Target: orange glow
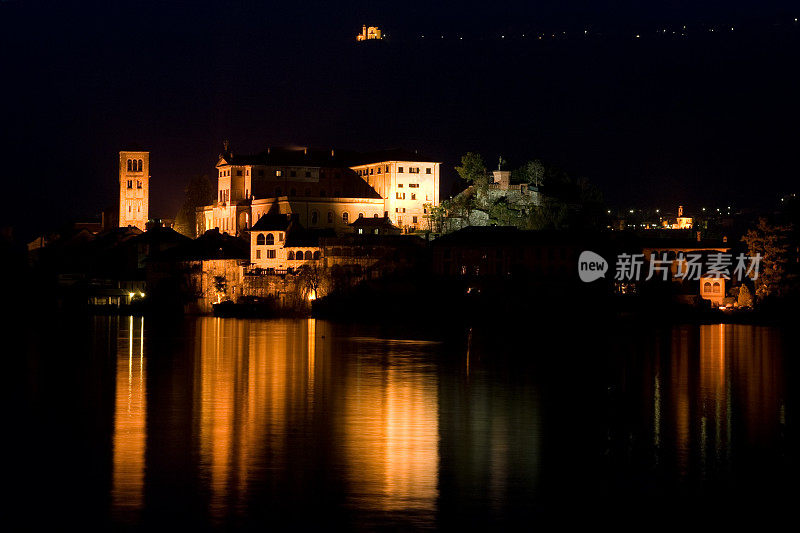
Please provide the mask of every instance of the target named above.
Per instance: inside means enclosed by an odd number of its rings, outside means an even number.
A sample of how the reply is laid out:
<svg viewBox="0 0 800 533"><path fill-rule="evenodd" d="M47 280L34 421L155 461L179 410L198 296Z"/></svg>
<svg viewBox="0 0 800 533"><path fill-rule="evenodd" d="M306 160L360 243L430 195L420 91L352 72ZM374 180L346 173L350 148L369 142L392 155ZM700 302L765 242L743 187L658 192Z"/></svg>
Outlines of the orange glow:
<svg viewBox="0 0 800 533"><path fill-rule="evenodd" d="M120 335L118 339L113 447L112 505L115 515L140 511L143 505L146 437L146 381L143 342L144 318L136 319L132 316L127 319L120 319ZM127 321L127 331L122 327Z"/></svg>
<svg viewBox="0 0 800 533"><path fill-rule="evenodd" d="M351 382L346 384L347 398L345 409L345 450L348 467L347 472L357 494L370 495L371 504L383 511L408 510L433 511L438 497L437 479L438 471L438 403L437 380L435 374L409 364L393 365L392 360L403 356L390 354L387 371L380 371L379 367L371 368L367 361L360 363L361 372L350 377Z"/></svg>

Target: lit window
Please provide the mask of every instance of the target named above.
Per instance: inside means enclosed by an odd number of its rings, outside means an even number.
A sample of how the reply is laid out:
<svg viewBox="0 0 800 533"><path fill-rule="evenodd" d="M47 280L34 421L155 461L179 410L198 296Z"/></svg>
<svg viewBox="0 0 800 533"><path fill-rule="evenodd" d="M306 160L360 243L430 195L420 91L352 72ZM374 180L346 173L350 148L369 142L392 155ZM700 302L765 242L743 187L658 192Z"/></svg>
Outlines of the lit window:
<svg viewBox="0 0 800 533"><path fill-rule="evenodd" d="M281 177L282 175L282 171L280 170L276 170L275 173L276 177Z"/></svg>

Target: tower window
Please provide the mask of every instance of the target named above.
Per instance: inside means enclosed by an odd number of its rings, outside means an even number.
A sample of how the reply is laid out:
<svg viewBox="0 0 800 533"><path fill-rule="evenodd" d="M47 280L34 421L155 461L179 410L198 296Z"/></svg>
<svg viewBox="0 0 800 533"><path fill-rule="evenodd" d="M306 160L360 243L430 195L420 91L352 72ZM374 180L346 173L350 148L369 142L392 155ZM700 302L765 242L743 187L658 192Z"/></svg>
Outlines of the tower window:
<svg viewBox="0 0 800 533"><path fill-rule="evenodd" d="M127 162L127 171L130 172L132 171L132 160L128 159Z"/></svg>

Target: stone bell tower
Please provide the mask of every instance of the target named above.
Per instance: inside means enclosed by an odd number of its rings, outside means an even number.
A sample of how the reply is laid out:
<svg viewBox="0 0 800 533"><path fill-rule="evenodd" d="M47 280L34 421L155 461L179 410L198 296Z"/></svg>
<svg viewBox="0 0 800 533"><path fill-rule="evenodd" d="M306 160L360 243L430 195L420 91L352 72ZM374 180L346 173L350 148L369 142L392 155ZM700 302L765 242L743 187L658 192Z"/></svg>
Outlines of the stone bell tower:
<svg viewBox="0 0 800 533"><path fill-rule="evenodd" d="M143 151L120 151L119 156L119 184L120 188L119 205L119 227L135 226L145 232L149 214L149 152Z"/></svg>

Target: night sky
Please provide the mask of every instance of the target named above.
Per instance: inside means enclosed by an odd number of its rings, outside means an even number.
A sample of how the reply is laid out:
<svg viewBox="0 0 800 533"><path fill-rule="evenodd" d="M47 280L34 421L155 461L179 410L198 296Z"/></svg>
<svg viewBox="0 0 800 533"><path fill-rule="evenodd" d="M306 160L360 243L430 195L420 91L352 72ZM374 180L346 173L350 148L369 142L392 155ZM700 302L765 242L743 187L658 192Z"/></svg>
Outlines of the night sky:
<svg viewBox="0 0 800 533"><path fill-rule="evenodd" d="M117 152L133 142L151 151L151 216L172 218L180 205L183 187L191 176L212 172L224 139L230 139L234 153L256 152L270 146L291 145L362 150L398 147L417 149L444 163L445 197L449 196L455 162L466 151L480 151L492 165L500 154L514 166L535 157L598 184L611 206L737 205L770 206L780 194L797 190L800 105L800 26L793 20L800 15L798 2L581 1L432 3L420 1L398 2L39 2L0 0L0 60L3 74L0 129L6 202L1 220L22 236L53 228L71 218L93 216L115 201L117 182ZM363 24L379 25L390 37L386 42L356 44L355 37ZM568 35L539 41L532 36L563 31ZM687 37L670 35L687 24Z"/></svg>

